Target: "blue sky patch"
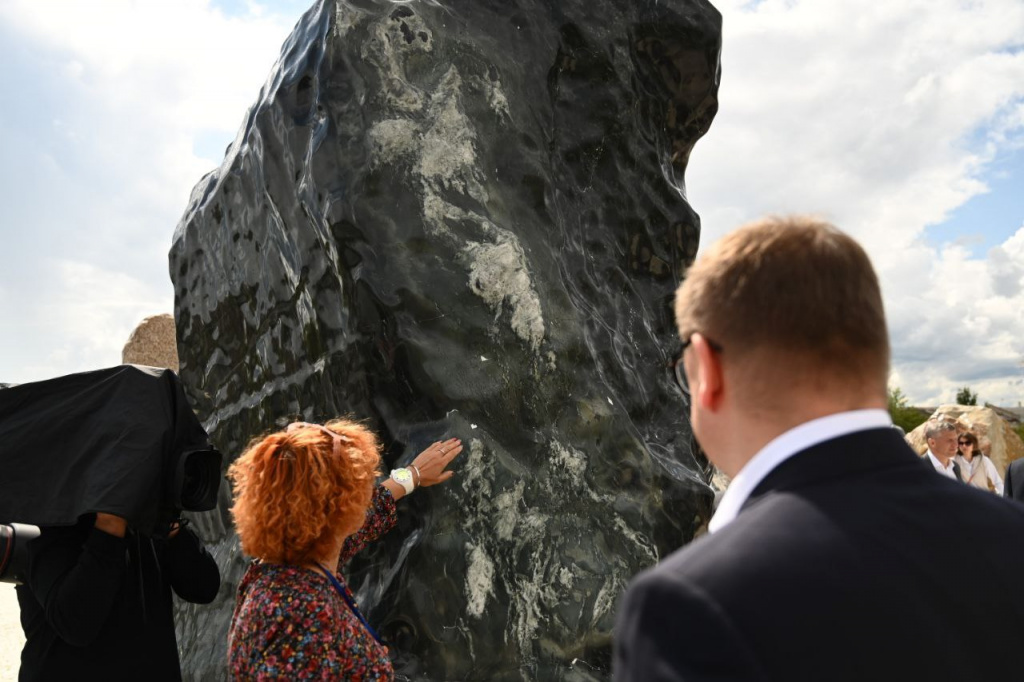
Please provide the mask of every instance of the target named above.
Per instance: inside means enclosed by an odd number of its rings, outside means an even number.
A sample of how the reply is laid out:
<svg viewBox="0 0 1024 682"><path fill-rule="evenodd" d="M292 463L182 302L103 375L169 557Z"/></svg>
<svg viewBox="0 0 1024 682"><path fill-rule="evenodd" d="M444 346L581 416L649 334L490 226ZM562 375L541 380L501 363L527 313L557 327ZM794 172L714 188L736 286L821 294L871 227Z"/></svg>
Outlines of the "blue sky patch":
<svg viewBox="0 0 1024 682"><path fill-rule="evenodd" d="M926 237L930 243L941 244L955 242L965 246L974 257L983 258L991 248L1000 244L1019 230L1024 224L1024 148L1006 151L990 164L984 179L989 188L988 192L974 197L954 211L944 223L927 228Z"/></svg>

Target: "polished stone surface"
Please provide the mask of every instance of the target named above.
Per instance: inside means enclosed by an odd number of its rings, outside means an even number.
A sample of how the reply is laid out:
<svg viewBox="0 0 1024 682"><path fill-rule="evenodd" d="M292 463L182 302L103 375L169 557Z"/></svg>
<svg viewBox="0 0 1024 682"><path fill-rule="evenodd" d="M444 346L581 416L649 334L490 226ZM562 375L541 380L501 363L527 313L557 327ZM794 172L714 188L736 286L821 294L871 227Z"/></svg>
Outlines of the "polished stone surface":
<svg viewBox="0 0 1024 682"><path fill-rule="evenodd" d="M610 638L617 601L630 577L688 540L707 517L710 498L702 457L695 452L670 367L677 346L671 316L671 295L698 247L699 219L684 198L683 176L690 151L717 111L721 16L704 1L567 0L391 3L362 0L318 3L301 19L220 168L197 184L170 252L182 376L217 446L231 459L253 437L297 416L313 421L350 413L369 420L386 445L386 467L407 462L432 440L454 434L467 444L450 485L421 491L401 503L399 528L350 565L347 576L369 618L392 643L397 673L413 680L609 680ZM196 521L221 564L226 580L216 606L182 608L179 633L188 674L199 680L221 677L234 589L245 564L224 509Z"/></svg>

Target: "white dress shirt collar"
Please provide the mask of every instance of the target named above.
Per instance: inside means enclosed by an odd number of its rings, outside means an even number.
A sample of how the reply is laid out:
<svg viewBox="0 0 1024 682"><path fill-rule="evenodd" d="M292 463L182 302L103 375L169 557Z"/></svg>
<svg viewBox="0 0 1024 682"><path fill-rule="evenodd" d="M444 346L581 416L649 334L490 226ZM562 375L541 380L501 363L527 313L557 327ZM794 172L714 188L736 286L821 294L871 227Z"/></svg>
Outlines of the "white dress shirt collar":
<svg viewBox="0 0 1024 682"><path fill-rule="evenodd" d="M948 460L948 464L943 466L942 462L928 449L926 455L930 460L933 466L937 472L950 478L956 479L956 475L953 466L954 458L952 457Z"/></svg>
<svg viewBox="0 0 1024 682"><path fill-rule="evenodd" d="M835 414L809 421L795 427L773 439L751 458L730 483L708 525L709 532L714 533L735 519L744 503L762 480L777 467L792 456L818 443L855 432L874 428L891 427L892 423L888 412L882 409L863 409Z"/></svg>

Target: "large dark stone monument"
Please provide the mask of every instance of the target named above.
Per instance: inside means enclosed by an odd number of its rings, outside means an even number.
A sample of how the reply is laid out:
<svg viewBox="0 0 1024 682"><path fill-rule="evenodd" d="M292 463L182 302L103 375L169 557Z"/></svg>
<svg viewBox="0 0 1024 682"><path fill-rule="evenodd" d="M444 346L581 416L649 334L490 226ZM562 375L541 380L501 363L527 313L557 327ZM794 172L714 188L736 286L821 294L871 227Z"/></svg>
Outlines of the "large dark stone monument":
<svg viewBox="0 0 1024 682"><path fill-rule="evenodd" d="M669 368L676 348L670 298L698 247L699 219L686 201L683 179L689 152L714 119L719 78L720 14L704 0L482 0L458 3L324 0L304 14L220 168L197 184L170 252L182 377L209 432L228 459L238 455L249 439L296 416L316 421L347 413L367 419L383 438L387 467L407 462L432 440L455 434L467 444L451 484L418 492L400 505L400 527L348 567L347 577L369 618L390 641L398 674L414 680L609 680L611 631L618 599L631 576L689 540L708 515L710 493ZM231 530L226 485L220 509L195 520L222 566L226 581L216 607L182 608L177 621L187 674L196 680L221 678L235 586L247 563Z"/></svg>

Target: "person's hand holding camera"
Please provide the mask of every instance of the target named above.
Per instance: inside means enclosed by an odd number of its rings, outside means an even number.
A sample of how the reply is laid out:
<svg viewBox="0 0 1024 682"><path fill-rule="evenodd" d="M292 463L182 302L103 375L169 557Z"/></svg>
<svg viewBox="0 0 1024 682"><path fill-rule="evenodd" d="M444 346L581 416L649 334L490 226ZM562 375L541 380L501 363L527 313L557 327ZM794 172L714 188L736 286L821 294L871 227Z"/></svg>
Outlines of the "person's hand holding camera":
<svg viewBox="0 0 1024 682"><path fill-rule="evenodd" d="M96 528L110 535L121 538L125 537L127 528L127 522L124 518L114 515L101 512L97 512L96 516L95 527Z"/></svg>

